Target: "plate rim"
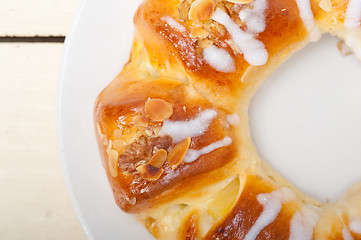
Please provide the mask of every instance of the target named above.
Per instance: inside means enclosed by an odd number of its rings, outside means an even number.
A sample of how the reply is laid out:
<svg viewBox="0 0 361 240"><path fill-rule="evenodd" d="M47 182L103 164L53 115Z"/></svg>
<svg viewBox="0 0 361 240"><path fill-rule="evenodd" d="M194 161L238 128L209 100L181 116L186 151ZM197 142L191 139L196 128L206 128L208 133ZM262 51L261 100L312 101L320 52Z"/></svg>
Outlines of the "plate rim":
<svg viewBox="0 0 361 240"><path fill-rule="evenodd" d="M73 208L78 219L88 239L94 240L95 239L91 232L89 227L83 215L79 205L79 202L75 195L73 187L71 183L68 168L66 161L66 156L64 147L63 124L61 120L63 115L63 104L62 100L65 78L65 74L67 67L67 63L72 46L73 37L78 27L78 23L82 17L86 5L88 1L86 0L81 0L78 6L75 14L71 23L67 34L64 41L63 52L59 69L58 76L58 80L56 98L56 126L57 142L62 171L64 178L66 188L72 204L72 208Z"/></svg>

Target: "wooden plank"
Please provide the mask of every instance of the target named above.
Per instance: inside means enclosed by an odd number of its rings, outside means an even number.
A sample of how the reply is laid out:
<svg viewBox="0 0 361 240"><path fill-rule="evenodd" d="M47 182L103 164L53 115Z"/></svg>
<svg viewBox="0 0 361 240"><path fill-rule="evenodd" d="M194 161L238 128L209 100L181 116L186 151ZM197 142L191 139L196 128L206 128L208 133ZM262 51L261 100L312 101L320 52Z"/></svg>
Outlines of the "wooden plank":
<svg viewBox="0 0 361 240"><path fill-rule="evenodd" d="M81 239L87 239L80 225L72 207L65 185L58 155L55 117L56 107L56 93L58 70L64 44L54 43L25 43L21 44L9 43L0 43L0 50L0 239L14 240L25 239Z"/></svg>
<svg viewBox="0 0 361 240"><path fill-rule="evenodd" d="M0 0L0 36L37 36L35 35L43 36L65 36L68 30L77 8L81 1L82 0L33 0L29 1L19 0Z"/></svg>

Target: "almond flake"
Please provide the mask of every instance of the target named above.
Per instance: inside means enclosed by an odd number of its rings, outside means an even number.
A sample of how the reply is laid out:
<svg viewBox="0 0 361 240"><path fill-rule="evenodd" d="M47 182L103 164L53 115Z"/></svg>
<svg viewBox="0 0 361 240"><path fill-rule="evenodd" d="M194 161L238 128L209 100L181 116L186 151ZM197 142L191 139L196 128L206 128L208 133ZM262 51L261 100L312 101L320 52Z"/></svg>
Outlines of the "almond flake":
<svg viewBox="0 0 361 240"><path fill-rule="evenodd" d="M225 0L232 3L241 4L247 4L252 2L255 0Z"/></svg>
<svg viewBox="0 0 361 240"><path fill-rule="evenodd" d="M146 127L148 126L148 122L146 118L144 116L140 115L136 115L132 118L132 122L135 126Z"/></svg>
<svg viewBox="0 0 361 240"><path fill-rule="evenodd" d="M107 135L102 134L101 129L99 124L97 124L97 129L100 140L100 141L103 145L107 145L108 144L108 140L106 136Z"/></svg>
<svg viewBox="0 0 361 240"><path fill-rule="evenodd" d="M119 129L114 130L114 134L113 132L115 138L119 139L123 137L123 130Z"/></svg>
<svg viewBox="0 0 361 240"><path fill-rule="evenodd" d="M319 7L325 11L327 12L331 12L332 8L332 4L331 0L321 0L319 4Z"/></svg>
<svg viewBox="0 0 361 240"><path fill-rule="evenodd" d="M171 104L167 102L162 99L153 99L149 98L145 104L145 112L146 114L150 119L154 121L161 122L169 118L173 115L173 108Z"/></svg>
<svg viewBox="0 0 361 240"><path fill-rule="evenodd" d="M154 146L152 153L154 154L158 152L159 150L157 146Z"/></svg>
<svg viewBox="0 0 361 240"><path fill-rule="evenodd" d="M126 197L123 198L129 203L133 205L136 203L136 199L134 196L131 200L130 198L126 196Z"/></svg>
<svg viewBox="0 0 361 240"><path fill-rule="evenodd" d="M352 52L351 50L346 44L343 40L341 40L337 43L337 47L340 52L341 55L343 56L347 56L351 54Z"/></svg>
<svg viewBox="0 0 361 240"><path fill-rule="evenodd" d="M113 141L109 140L106 151L109 155L109 153L112 148L112 142Z"/></svg>
<svg viewBox="0 0 361 240"><path fill-rule="evenodd" d="M117 175L118 159L119 155L117 151L113 150L110 150L108 156L108 164L110 172L113 177L116 177Z"/></svg>
<svg viewBox="0 0 361 240"><path fill-rule="evenodd" d="M212 16L215 8L215 4L213 0L195 0L192 4L190 8L188 16L189 16L189 19L198 20L209 20Z"/></svg>
<svg viewBox="0 0 361 240"><path fill-rule="evenodd" d="M143 164L136 168L136 169L140 174L143 179L153 181L159 179L162 174L163 174L164 170L160 168L155 167L149 164Z"/></svg>
<svg viewBox="0 0 361 240"><path fill-rule="evenodd" d="M153 166L154 167L160 168L163 165L167 158L167 151L163 149L161 149L155 153L149 162L149 164Z"/></svg>
<svg viewBox="0 0 361 240"><path fill-rule="evenodd" d="M207 37L208 37L209 33L203 29L201 28L193 28L191 31L191 37L194 38L199 38L203 39Z"/></svg>
<svg viewBox="0 0 361 240"><path fill-rule="evenodd" d="M188 14L191 4L192 0L183 0L180 4L178 8L179 14L179 19L183 21L186 21L188 18Z"/></svg>
<svg viewBox="0 0 361 240"><path fill-rule="evenodd" d="M191 138L189 137L187 137L187 138L178 143L171 151L168 156L168 159L167 159L173 170L182 162L189 148L191 142Z"/></svg>
<svg viewBox="0 0 361 240"><path fill-rule="evenodd" d="M231 47L235 55L242 55L242 53L239 48L234 42L233 40L226 40L225 42Z"/></svg>
<svg viewBox="0 0 361 240"><path fill-rule="evenodd" d="M151 136L153 133L151 130L147 129L145 131L147 135L147 136Z"/></svg>
<svg viewBox="0 0 361 240"><path fill-rule="evenodd" d="M213 41L206 39L205 40L199 41L199 46L204 49L205 48L207 48L213 45Z"/></svg>
<svg viewBox="0 0 361 240"><path fill-rule="evenodd" d="M161 127L156 127L155 129L154 127L154 131L153 129L155 136L159 136L158 135L161 129Z"/></svg>
<svg viewBox="0 0 361 240"><path fill-rule="evenodd" d="M115 151L119 152L124 149L125 145L126 147L126 142L122 140L114 140L112 143L112 147Z"/></svg>

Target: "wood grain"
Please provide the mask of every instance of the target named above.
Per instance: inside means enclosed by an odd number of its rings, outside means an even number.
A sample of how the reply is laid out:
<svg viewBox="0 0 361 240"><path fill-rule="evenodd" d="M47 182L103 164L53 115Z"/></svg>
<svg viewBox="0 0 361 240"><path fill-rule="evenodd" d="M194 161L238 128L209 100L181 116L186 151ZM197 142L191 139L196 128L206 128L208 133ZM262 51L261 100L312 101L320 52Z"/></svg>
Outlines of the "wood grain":
<svg viewBox="0 0 361 240"><path fill-rule="evenodd" d="M33 0L29 1L23 0L0 0L0 36L65 36L68 30L77 8L82 0Z"/></svg>
<svg viewBox="0 0 361 240"><path fill-rule="evenodd" d="M0 198L0 239L35 239L39 240L44 239L86 239L85 235L72 208L68 194L66 190L57 148L55 115L57 78L58 69L64 44L54 43L24 43L20 44L10 43L0 43L0 50Z"/></svg>

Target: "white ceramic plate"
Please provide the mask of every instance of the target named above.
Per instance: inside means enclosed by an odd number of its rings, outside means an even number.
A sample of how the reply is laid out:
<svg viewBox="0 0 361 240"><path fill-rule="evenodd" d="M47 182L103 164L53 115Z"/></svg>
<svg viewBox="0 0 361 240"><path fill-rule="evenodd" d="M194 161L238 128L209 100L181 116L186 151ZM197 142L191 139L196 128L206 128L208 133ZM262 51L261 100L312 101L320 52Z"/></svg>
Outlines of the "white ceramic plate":
<svg viewBox="0 0 361 240"><path fill-rule="evenodd" d="M361 180L361 65L353 56L341 57L336 48L336 40L325 36L320 42L308 46L289 60L267 80L253 99L250 114L252 134L260 153L272 166L305 192L321 200L335 199L354 183ZM152 239L151 235L132 217L122 212L115 204L100 159L93 130L93 108L95 100L100 91L117 75L128 58L132 39L133 27L132 18L140 0L88 0L83 2L74 21L71 31L66 40L64 57L60 77L58 93L58 138L63 169L68 188L74 207L85 230L90 239L104 240L109 239Z"/></svg>

